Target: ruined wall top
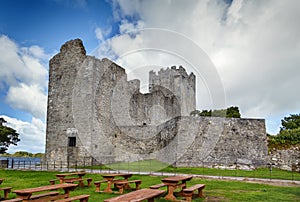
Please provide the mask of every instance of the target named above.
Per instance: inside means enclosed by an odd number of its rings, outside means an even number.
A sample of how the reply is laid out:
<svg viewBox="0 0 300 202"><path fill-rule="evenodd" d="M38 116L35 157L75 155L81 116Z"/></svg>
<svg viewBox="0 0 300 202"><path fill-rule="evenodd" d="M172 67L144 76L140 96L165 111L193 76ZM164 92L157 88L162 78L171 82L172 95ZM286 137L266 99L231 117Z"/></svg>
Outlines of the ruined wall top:
<svg viewBox="0 0 300 202"><path fill-rule="evenodd" d="M194 75L192 71L189 76L188 74L184 67L180 66L179 67L178 69L176 66L171 66L171 68L167 67L166 69L160 69L157 73L152 70L151 72L150 70L150 74L156 75L159 76L165 74L172 74L174 76L181 76L185 78L194 77L196 76Z"/></svg>
<svg viewBox="0 0 300 202"><path fill-rule="evenodd" d="M80 63L86 59L86 51L83 45L83 42L79 39L76 39L68 41L60 47L60 52L53 57L50 61L50 66L51 66L56 69L57 68L58 68L61 66L65 68L66 67L75 66Z"/></svg>
<svg viewBox="0 0 300 202"><path fill-rule="evenodd" d="M67 52L80 53L84 55L86 55L86 51L83 44L82 40L78 39L74 39L74 40L67 41L66 43L61 46L60 51L62 54Z"/></svg>
<svg viewBox="0 0 300 202"><path fill-rule="evenodd" d="M150 89L149 89L151 92L151 88L155 85L171 82L169 81L174 79L180 77L188 82L188 83L192 89L195 89L195 82L196 78L192 71L189 75L187 72L184 67L181 66L180 65L178 69L176 66L171 66L171 68L161 69L157 72L153 71L153 70L149 72L149 79Z"/></svg>

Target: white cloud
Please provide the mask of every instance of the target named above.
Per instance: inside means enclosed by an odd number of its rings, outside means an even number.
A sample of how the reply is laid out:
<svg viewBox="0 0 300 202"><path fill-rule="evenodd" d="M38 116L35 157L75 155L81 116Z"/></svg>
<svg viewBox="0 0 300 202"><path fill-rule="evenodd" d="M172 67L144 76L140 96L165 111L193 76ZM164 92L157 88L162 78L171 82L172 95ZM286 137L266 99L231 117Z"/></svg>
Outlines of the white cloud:
<svg viewBox="0 0 300 202"><path fill-rule="evenodd" d="M33 117L31 123L22 121L17 119L2 115L1 117L5 119L7 121L6 125L16 130L19 135L20 142L16 143L19 145L15 146L14 145L10 146L7 152L10 153L14 153L17 151L27 151L33 153L37 153L44 152L45 148L45 135L46 125L41 120L34 118Z"/></svg>
<svg viewBox="0 0 300 202"><path fill-rule="evenodd" d="M16 110L21 110L32 115L31 123L19 120L6 116L2 116L8 123L9 126L17 130L20 135L21 140L18 144L18 146L11 146L8 151L8 152L12 153L23 150L35 153L44 151L45 139L45 118L47 102L47 95L48 73L46 65L48 63L49 55L45 54L43 49L39 46L19 47L16 43L6 36L2 35L0 37L0 85L2 91L6 90L5 95L6 93L5 101L7 105Z"/></svg>
<svg viewBox="0 0 300 202"><path fill-rule="evenodd" d="M49 55L45 54L43 49L37 46L25 47L20 47L13 41L4 35L0 35L0 77L2 89L7 89L2 87L5 86L8 88L7 92L6 103L12 107L12 108L22 110L31 114L35 117L45 120L45 115L47 102L46 95L47 93L48 73L46 65L48 63Z"/></svg>
<svg viewBox="0 0 300 202"><path fill-rule="evenodd" d="M142 20L141 22L140 20L135 23L129 22L127 21L129 20L122 20L119 28L121 34L128 33L135 33L139 30L144 28L144 24Z"/></svg>
<svg viewBox="0 0 300 202"><path fill-rule="evenodd" d="M45 116L46 109L47 97L44 92L39 86L35 85L31 85L29 86L23 83L21 83L17 86L11 86L8 91L6 99L6 102L11 103L9 104L17 109L18 109L29 112L31 114L35 117L44 120Z"/></svg>
<svg viewBox="0 0 300 202"><path fill-rule="evenodd" d="M95 30L96 38L100 41L102 42L104 39L104 38L101 28L96 28Z"/></svg>
<svg viewBox="0 0 300 202"><path fill-rule="evenodd" d="M224 85L227 100L226 105L238 105L244 117L261 117L265 118L272 117L272 128L268 128L271 133L276 132L274 121L276 115L278 129L282 115L300 111L298 87L300 78L300 71L299 67L300 61L300 26L298 25L300 2L296 0L286 1L277 0L255 1L234 0L230 7L222 1L195 0L188 3L184 1L120 1L114 0L113 6L116 19L138 19L135 21L121 20L120 32L135 30L138 23L142 24L144 28L159 28L173 30L183 34L193 41L206 52L215 64ZM150 41L155 42L155 37L151 38L142 37L138 33L134 36L122 35L110 41L111 51L117 54L130 46L138 49ZM153 64L154 59L137 53L136 61L143 61L144 65ZM208 106L203 103L203 98L199 96L198 105L200 109ZM187 49L183 44L177 44L176 40L172 42L177 45L177 49ZM160 61L158 56L155 64L166 64ZM131 63L135 60L131 57L127 63ZM163 40L156 43L164 43Z"/></svg>
<svg viewBox="0 0 300 202"><path fill-rule="evenodd" d="M97 39L98 39L100 43L104 41L107 36L111 33L112 27L106 28L108 29L102 29L104 28L97 27L95 30L95 34Z"/></svg>

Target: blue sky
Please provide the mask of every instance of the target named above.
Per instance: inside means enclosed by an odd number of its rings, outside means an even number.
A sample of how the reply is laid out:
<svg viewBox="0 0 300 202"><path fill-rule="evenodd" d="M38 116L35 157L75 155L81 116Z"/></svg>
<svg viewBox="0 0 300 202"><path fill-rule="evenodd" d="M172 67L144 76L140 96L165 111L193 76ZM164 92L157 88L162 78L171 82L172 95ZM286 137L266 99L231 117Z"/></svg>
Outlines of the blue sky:
<svg viewBox="0 0 300 202"><path fill-rule="evenodd" d="M78 37L85 41L87 50L93 48L92 45L97 43L97 39L94 32L97 27L110 28L110 26L117 26L117 22L113 18L111 5L105 1L72 1L68 0L64 1L60 0L36 0L16 1L1 1L0 26L0 30L2 34L5 34L23 46L39 45L47 52L52 52L59 49L60 46L67 40Z"/></svg>
<svg viewBox="0 0 300 202"><path fill-rule="evenodd" d="M24 150L32 152L44 152L48 75L48 62L59 50L62 44L71 39L78 38L82 39L88 54L113 59L146 83L148 79L143 75L148 73L142 67L147 66L166 67L172 65L185 65L185 62L160 52L150 54L145 52L124 57L122 53L129 47L133 47L137 50L145 46L146 42L155 42L155 38L138 31L142 29L154 28L171 32L185 37L187 42L192 42L205 52L212 62L223 86L226 99L225 108L232 105L239 106L243 117L252 118L266 118L267 133L276 134L280 126L280 121L283 117L292 113L300 113L300 97L298 88L300 77L300 38L300 28L298 24L300 3L296 0L283 1L279 0L262 1L228 0L191 0L187 2L178 0L168 1L109 0L105 1L79 0L28 0L24 1L12 0L1 0L0 5L0 115L8 121L8 125L17 129L20 134L21 141L17 147L10 147L9 152ZM197 83L198 94L197 109L206 109L213 108L212 102L209 98L213 89L204 89L205 81ZM183 45L174 40L173 44L177 44L177 49L184 49ZM138 65L140 72L132 70ZM189 72L194 69L187 67Z"/></svg>

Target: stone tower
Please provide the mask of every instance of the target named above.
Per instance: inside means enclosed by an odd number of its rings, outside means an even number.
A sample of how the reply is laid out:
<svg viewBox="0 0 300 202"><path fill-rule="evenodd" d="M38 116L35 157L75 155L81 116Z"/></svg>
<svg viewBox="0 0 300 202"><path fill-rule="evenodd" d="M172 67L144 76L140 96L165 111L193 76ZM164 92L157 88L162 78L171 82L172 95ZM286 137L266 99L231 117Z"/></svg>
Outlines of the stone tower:
<svg viewBox="0 0 300 202"><path fill-rule="evenodd" d="M158 88L165 89L174 94L179 101L181 109L180 114L182 116L189 116L191 112L195 110L196 108L195 82L196 80L195 76L192 72L188 75L185 69L181 65L177 70L176 66L172 66L170 70L170 68L165 69L161 69L157 74L152 70L149 74L149 91L150 93L158 89Z"/></svg>

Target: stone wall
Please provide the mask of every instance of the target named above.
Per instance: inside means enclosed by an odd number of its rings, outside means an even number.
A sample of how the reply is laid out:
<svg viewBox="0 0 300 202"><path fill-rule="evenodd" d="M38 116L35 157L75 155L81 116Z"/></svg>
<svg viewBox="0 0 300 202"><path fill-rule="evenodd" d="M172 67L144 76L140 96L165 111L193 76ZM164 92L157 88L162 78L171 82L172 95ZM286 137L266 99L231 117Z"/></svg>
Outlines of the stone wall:
<svg viewBox="0 0 300 202"><path fill-rule="evenodd" d="M294 146L288 149L281 150L277 149L273 149L273 150L269 152L270 158L270 164L275 167L278 168L291 171L295 171L300 172L300 145L296 146Z"/></svg>
<svg viewBox="0 0 300 202"><path fill-rule="evenodd" d="M257 119L233 119L210 117L195 117L185 116L195 109L195 77L192 72L189 76L183 67L162 70L158 73L150 72L149 78L150 82L149 93L145 94L140 93L140 80L134 80L128 81L125 69L107 59L100 60L86 55L82 42L78 39L70 41L63 45L60 52L50 60L50 69L47 122L46 153L46 161L75 161L79 164L86 159L94 159L98 162L105 164L117 161L134 161L146 159L155 159L179 166L201 166L205 164L209 166L220 163L230 165L237 163L244 164L259 165L267 162L267 151L265 121Z"/></svg>
<svg viewBox="0 0 300 202"><path fill-rule="evenodd" d="M265 127L265 121L261 119L247 119L231 118L209 117L184 117L181 121L181 126L183 127L183 131L194 131L189 138L193 138L193 142L182 156L176 163L177 166L205 166L212 167L216 165L225 165L230 166L239 164L242 165L247 165L257 167L263 165L268 161L267 146L267 141Z"/></svg>
<svg viewBox="0 0 300 202"><path fill-rule="evenodd" d="M137 92L133 94L130 100L130 117L135 121L136 125L159 125L173 118L181 115L181 107L180 100L171 92L167 89L162 88L164 87L158 86L160 87L154 87L150 93L142 94L144 93Z"/></svg>
<svg viewBox="0 0 300 202"><path fill-rule="evenodd" d="M228 118L206 117L177 117L157 127L121 127L122 135L115 137L114 143L121 151L115 155L120 159L117 160L135 161L140 160L141 156L148 159L156 159L171 164L176 163L176 166L207 166L211 167L215 165L246 165L254 167L258 167L264 165L268 162L267 145L267 141L264 128L264 120L258 119L244 119Z"/></svg>

